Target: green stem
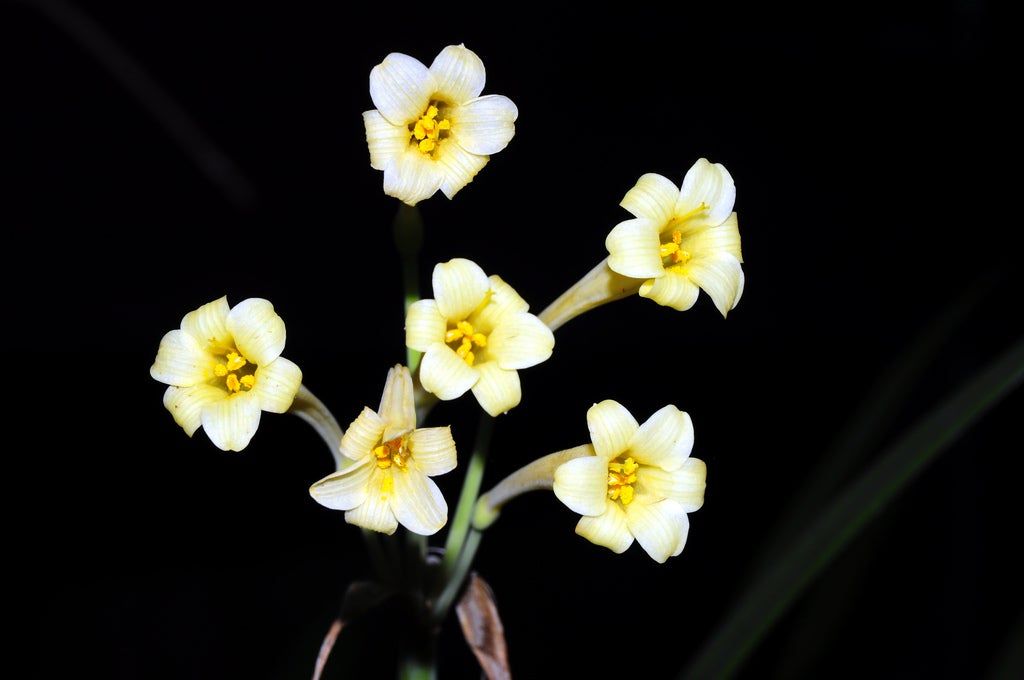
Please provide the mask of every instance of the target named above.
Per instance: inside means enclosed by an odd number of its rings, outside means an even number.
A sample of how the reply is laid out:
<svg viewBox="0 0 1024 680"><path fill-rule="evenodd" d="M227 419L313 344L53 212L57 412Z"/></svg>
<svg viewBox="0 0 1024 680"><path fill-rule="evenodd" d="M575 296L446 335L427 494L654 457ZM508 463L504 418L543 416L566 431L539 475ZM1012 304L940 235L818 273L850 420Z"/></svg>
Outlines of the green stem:
<svg viewBox="0 0 1024 680"><path fill-rule="evenodd" d="M432 619L437 625L442 622L460 590L470 569L482 538L482 532L471 528L466 538L461 551L452 569L450 577L435 602L432 611Z"/></svg>
<svg viewBox="0 0 1024 680"><path fill-rule="evenodd" d="M402 261L404 300L404 309L403 318L412 304L420 299L419 286L419 254L423 240L423 220L418 208L409 206L403 203L399 207L394 220L394 239ZM406 362L410 372L416 373L421 357L421 353L408 348Z"/></svg>
<svg viewBox="0 0 1024 680"><path fill-rule="evenodd" d="M470 526L485 467L486 458L494 425L494 418L482 412L473 453L470 459L454 517L448 533L442 565L442 572L446 579L453 573L463 548Z"/></svg>

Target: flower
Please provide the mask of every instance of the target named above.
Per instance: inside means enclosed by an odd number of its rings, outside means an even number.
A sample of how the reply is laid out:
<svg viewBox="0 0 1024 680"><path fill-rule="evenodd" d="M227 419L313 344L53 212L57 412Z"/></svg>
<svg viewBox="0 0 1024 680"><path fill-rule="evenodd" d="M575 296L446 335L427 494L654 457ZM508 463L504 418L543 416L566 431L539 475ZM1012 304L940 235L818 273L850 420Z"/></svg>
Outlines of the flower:
<svg viewBox="0 0 1024 680"><path fill-rule="evenodd" d="M406 366L397 365L389 371L381 402L376 413L366 406L341 438L340 452L353 463L310 486L310 494L320 504L332 509L344 510L346 522L388 534L394 533L399 523L416 534L432 535L445 525L447 518L447 504L438 487L429 477L446 473L457 467L456 448L449 427L417 428L412 378Z"/></svg>
<svg viewBox="0 0 1024 680"><path fill-rule="evenodd" d="M262 411L281 413L288 411L301 384L302 372L296 364L280 356L286 341L286 325L268 300L250 297L231 309L225 296L184 315L179 329L168 332L162 339L150 373L153 378L168 385L162 402L190 438L201 425L213 443L222 450L240 451L246 447L258 428Z"/></svg>
<svg viewBox="0 0 1024 680"><path fill-rule="evenodd" d="M700 158L688 171L680 189L665 177L653 173L643 175L620 203L636 217L618 224L607 237L608 264L612 270L625 276L644 280L638 294L683 312L695 304L700 287L707 293L723 316L736 306L743 292L744 278L737 216L732 210L735 199L735 184L725 167Z"/></svg>
<svg viewBox="0 0 1024 680"><path fill-rule="evenodd" d="M485 68L479 57L463 45L450 45L442 50L428 68L415 58L399 53L391 53L370 72L370 94L376 109L363 113L371 167L384 172L384 192L411 205L431 197L439 188L450 199L486 165L490 156L504 149L514 135L518 111L511 99L498 95L479 96L485 85Z"/></svg>
<svg viewBox="0 0 1024 680"><path fill-rule="evenodd" d="M689 457L693 443L693 429L689 415L669 404L655 413L640 426L626 408L612 400L606 400L589 408L587 418L595 455L579 457L562 464L555 470L553 488L555 495L572 510L583 515L576 527L576 534L621 554L636 540L655 561L662 563L681 552L686 542L689 525L687 514L701 508L704 497L706 467L703 461Z"/></svg>
<svg viewBox="0 0 1024 680"><path fill-rule="evenodd" d="M471 389L483 409L491 415L496 416L518 405L521 399L521 387L517 370L537 365L551 357L555 339L550 329L534 315L528 313L529 305L506 283L496 275L489 278L478 265L467 259L457 258L435 266L432 277L434 299L419 300L410 306L406 320L406 343L409 348L425 353L420 368L420 381L424 389L443 400L455 399Z"/></svg>

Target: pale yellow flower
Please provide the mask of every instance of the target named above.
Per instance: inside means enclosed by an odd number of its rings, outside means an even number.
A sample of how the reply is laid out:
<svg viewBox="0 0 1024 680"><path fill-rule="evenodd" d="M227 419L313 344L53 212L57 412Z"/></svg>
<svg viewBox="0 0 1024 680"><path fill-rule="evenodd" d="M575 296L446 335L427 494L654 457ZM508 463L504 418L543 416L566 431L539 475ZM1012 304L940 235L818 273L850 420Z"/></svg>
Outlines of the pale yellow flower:
<svg viewBox="0 0 1024 680"><path fill-rule="evenodd" d="M190 437L201 425L213 443L222 450L240 451L246 447L258 428L262 411L284 414L289 408L302 382L302 373L294 363L280 356L286 342L286 329L283 321L269 301L251 297L231 308L225 296L184 315L179 329L168 332L161 341L157 356L150 370L152 378L169 385L162 400L176 421Z"/></svg>
<svg viewBox="0 0 1024 680"><path fill-rule="evenodd" d="M575 532L594 543L622 554L635 540L659 564L681 553L687 539L689 522L687 514L701 508L704 498L706 467L703 461L689 457L694 441L692 424L689 415L668 404L640 426L626 408L611 399L592 406L586 415L595 454L572 459L555 469L553 489L557 497L572 510L582 515Z"/></svg>
<svg viewBox="0 0 1024 680"><path fill-rule="evenodd" d="M504 149L514 135L518 110L512 101L501 95L479 96L485 85L485 68L479 57L463 45L450 45L442 50L428 68L415 58L399 53L391 53L370 73L370 94L376 109L363 113L371 167L384 172L384 192L411 205L430 197L439 189L450 199L486 165L490 156Z"/></svg>
<svg viewBox="0 0 1024 680"><path fill-rule="evenodd" d="M390 369L378 411L365 408L345 432L340 445L342 454L353 462L342 470L325 477L310 487L310 493L315 500L326 507L345 511L346 522L391 535L400 523L410 531L423 535L432 535L445 525L447 518L447 504L438 487L429 477L446 473L457 467L456 449L449 427L416 428L413 383L408 369L400 365Z"/></svg>
<svg viewBox="0 0 1024 680"><path fill-rule="evenodd" d="M550 357L554 346L554 335L535 315L528 313L529 306L514 289L497 276L488 277L478 265L469 260L457 258L435 266L432 279L434 299L420 300L410 306L406 320L406 344L410 348L424 353L419 376L423 388L443 400L455 399L471 389L482 408L492 416L496 416L518 405L521 399L521 387L517 370L537 365Z"/></svg>
<svg viewBox="0 0 1024 680"><path fill-rule="evenodd" d="M744 284L743 263L737 217L732 211L735 200L735 184L725 167L700 158L688 171L680 189L662 175L644 174L620 204L636 217L618 224L607 237L608 267L623 276L645 280L638 293L677 310L686 310L693 306L701 288L707 293L723 316L736 306L742 295Z"/></svg>

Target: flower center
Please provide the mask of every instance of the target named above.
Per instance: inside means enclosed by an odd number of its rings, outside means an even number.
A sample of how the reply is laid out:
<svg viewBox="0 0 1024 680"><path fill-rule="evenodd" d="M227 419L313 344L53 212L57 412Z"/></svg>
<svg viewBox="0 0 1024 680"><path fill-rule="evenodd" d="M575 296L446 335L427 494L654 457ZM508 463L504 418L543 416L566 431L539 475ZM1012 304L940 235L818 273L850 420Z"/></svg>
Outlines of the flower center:
<svg viewBox="0 0 1024 680"><path fill-rule="evenodd" d="M244 391L249 391L254 387L256 380L254 375L257 367L238 352L233 350L226 353L225 362L216 364L214 368L215 377L224 379L226 388L231 395Z"/></svg>
<svg viewBox="0 0 1024 680"><path fill-rule="evenodd" d="M482 348L487 347L487 336L475 330L472 324L464 320L456 324L446 332L445 342L455 350L457 355L464 359L469 366L473 366L476 356L473 351L473 347Z"/></svg>
<svg viewBox="0 0 1024 680"><path fill-rule="evenodd" d="M373 449L373 453L376 458L376 463L379 469L386 469L390 468L394 465L403 470L407 467L411 453L406 445L406 436L398 436L380 445Z"/></svg>
<svg viewBox="0 0 1024 680"><path fill-rule="evenodd" d="M663 264L666 268L672 266L685 264L692 258L691 253L681 247L682 239L682 233L679 229L675 229L663 236L665 242L661 244L659 251Z"/></svg>
<svg viewBox="0 0 1024 680"><path fill-rule="evenodd" d="M448 135L451 128L451 121L440 112L445 108L443 101L432 101L422 116L417 120L409 125L411 143L416 143L421 152L429 156L437 147L438 143Z"/></svg>
<svg viewBox="0 0 1024 680"><path fill-rule="evenodd" d="M624 506L630 504L633 500L635 492L634 487L637 480L637 472L639 466L632 457L628 457L620 463L616 460L609 463L608 471L608 497L612 500L620 500Z"/></svg>

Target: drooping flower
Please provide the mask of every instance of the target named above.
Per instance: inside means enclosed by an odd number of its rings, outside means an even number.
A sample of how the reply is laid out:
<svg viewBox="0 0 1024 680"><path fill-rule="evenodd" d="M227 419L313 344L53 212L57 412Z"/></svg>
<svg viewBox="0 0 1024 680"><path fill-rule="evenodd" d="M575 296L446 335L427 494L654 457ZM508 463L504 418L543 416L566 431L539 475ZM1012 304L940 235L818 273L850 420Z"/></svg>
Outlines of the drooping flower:
<svg viewBox="0 0 1024 680"><path fill-rule="evenodd" d="M420 300L410 306L406 320L406 343L409 348L425 353L420 368L420 381L424 389L443 400L455 399L471 389L482 408L492 416L496 416L518 405L521 399L521 386L517 370L537 365L550 357L554 346L554 337L550 329L528 311L529 306L511 287L495 274L489 278L478 265L467 259L457 258L435 266L432 278L434 299Z"/></svg>
<svg viewBox="0 0 1024 680"><path fill-rule="evenodd" d="M430 478L450 471L457 466L456 449L449 427L417 428L412 379L407 367L399 365L390 370L377 413L366 406L341 438L341 453L353 462L342 470L327 476L310 487L310 495L324 507L345 511L346 522L391 535L400 523L410 531L423 535L432 535L445 525L447 518L447 504L438 487Z"/></svg>
<svg viewBox="0 0 1024 680"><path fill-rule="evenodd" d="M638 290L640 295L678 310L686 310L693 306L701 288L707 293L723 316L736 306L742 295L744 284L743 262L737 216L732 210L735 200L735 184L725 167L700 158L688 171L680 189L662 175L644 174L620 204L636 217L618 224L606 238L609 267L619 274L644 281Z"/></svg>
<svg viewBox="0 0 1024 680"><path fill-rule="evenodd" d="M240 451L246 447L258 428L262 411L284 414L289 408L302 382L302 373L296 364L280 356L286 342L286 329L283 321L268 300L251 297L231 308L225 296L184 315L179 329L168 332L163 338L150 371L152 378L169 385L162 401L175 420L190 437L201 425L213 443L222 450Z"/></svg>
<svg viewBox="0 0 1024 680"><path fill-rule="evenodd" d="M575 532L594 543L622 554L636 540L655 561L661 563L683 551L689 528L688 513L696 511L703 505L706 474L704 461L689 457L693 443L693 429L689 415L668 404L640 426L626 408L613 400L605 400L588 410L587 418L595 455L579 457L562 464L555 470L553 489L557 497L572 510L582 515Z"/></svg>
<svg viewBox="0 0 1024 680"><path fill-rule="evenodd" d="M401 53L391 53L370 73L370 94L376 109L363 113L371 167L384 172L384 192L410 205L429 198L439 189L450 199L486 165L490 156L504 149L514 135L518 111L511 99L498 95L479 96L485 85L485 68L479 57L463 45L449 45L439 53L429 68L416 59Z"/></svg>

